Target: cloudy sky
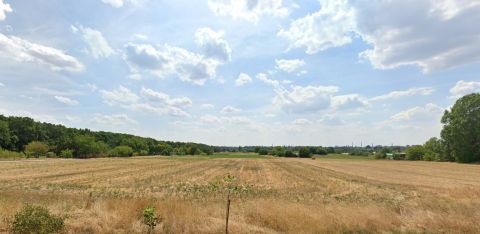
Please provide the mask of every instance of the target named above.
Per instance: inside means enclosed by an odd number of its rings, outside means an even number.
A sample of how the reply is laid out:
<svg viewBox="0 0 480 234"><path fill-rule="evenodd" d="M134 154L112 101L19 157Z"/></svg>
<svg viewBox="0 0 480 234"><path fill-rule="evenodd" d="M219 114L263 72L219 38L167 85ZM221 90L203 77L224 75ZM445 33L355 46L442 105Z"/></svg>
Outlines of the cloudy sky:
<svg viewBox="0 0 480 234"><path fill-rule="evenodd" d="M0 0L0 114L28 116L41 121L63 124L67 126L128 133L168 140L191 141L217 145L287 145L412 144L422 143L430 137L439 135L441 114L462 95L480 91L480 1L474 0L250 0L89 0L81 1L49 0Z"/></svg>

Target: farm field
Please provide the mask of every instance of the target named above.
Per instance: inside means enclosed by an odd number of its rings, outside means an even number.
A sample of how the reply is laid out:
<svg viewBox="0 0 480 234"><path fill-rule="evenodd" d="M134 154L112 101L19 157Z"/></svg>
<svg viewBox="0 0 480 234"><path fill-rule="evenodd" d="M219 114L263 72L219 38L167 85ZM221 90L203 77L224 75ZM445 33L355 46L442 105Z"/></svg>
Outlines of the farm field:
<svg viewBox="0 0 480 234"><path fill-rule="evenodd" d="M159 233L224 233L225 201L222 179L228 173L238 178L237 184L241 189L233 195L230 216L230 233L335 233L480 233L480 209L480 165L448 163L374 160L359 160L332 158L308 159L261 157L250 155L219 155L210 157L146 157L75 160L50 159L40 160L6 161L0 162L0 232L7 232L9 219L26 203L38 204L48 207L53 213L67 215L66 228L68 233L144 233L146 229L142 222L141 210L150 205L155 206L162 222L154 230Z"/></svg>

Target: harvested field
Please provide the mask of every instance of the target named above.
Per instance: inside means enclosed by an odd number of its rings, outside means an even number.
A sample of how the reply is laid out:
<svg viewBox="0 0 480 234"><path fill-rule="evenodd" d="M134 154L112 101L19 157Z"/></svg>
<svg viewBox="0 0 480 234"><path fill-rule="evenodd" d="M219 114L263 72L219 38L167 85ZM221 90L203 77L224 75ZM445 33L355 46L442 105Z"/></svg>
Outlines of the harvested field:
<svg viewBox="0 0 480 234"><path fill-rule="evenodd" d="M7 232L9 219L26 203L45 205L55 213L67 216L66 223L67 231L71 233L141 233L147 231L141 220L141 209L153 204L162 218L155 231L159 233L220 233L224 232L225 199L222 178L229 173L237 177L240 190L234 194L231 208L230 233L335 233L342 232L387 233L420 232L437 233L480 233L480 209L480 166L449 163L365 160L324 160L272 158L197 158L140 157L123 159L62 160L58 159L38 161L33 160L0 163L0 232Z"/></svg>

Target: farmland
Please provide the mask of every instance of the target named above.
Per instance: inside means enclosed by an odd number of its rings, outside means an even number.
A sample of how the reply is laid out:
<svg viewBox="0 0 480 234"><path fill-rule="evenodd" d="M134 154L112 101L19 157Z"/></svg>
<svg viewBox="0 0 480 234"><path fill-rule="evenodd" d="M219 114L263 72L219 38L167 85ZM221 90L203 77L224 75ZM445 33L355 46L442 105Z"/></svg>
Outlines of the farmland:
<svg viewBox="0 0 480 234"><path fill-rule="evenodd" d="M268 233L363 232L367 233L388 232L479 233L480 205L480 169L478 165L453 163L341 159L341 157L310 159L263 157L252 155L231 155L225 154L206 157L157 157L103 158L83 160L71 159L60 159L0 161L0 233L8 229L8 221L25 203L38 204L48 207L53 213L66 215L66 230L71 233L141 233L146 231L141 219L141 210L150 205L156 206L161 221L155 231L161 233L220 233L224 232L225 196L221 180L227 173L236 176L238 185L241 189L233 195L230 218L230 232L235 233Z"/></svg>

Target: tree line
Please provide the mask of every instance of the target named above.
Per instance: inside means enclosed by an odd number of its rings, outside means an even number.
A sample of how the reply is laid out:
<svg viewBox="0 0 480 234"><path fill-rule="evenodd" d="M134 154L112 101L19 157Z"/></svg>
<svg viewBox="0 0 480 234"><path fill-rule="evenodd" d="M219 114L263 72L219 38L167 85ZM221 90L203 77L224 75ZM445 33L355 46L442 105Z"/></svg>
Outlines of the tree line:
<svg viewBox="0 0 480 234"><path fill-rule="evenodd" d="M480 93L475 93L464 96L456 101L451 109L445 111L441 120L443 127L441 131L440 138L432 137L422 145L417 145L409 147L405 150L404 154L394 153L387 149L377 152L375 158L386 158L390 156L394 159L420 160L431 161L454 161L464 163L480 162Z"/></svg>
<svg viewBox="0 0 480 234"><path fill-rule="evenodd" d="M213 154L213 147L204 144L164 141L160 141L155 139L136 136L129 134L124 134L100 131L92 131L88 129L84 129L68 128L62 125L38 122L28 117L7 117L0 114L0 156L5 155L36 157L44 156L74 158L86 158L110 156L156 155L188 155Z"/></svg>

